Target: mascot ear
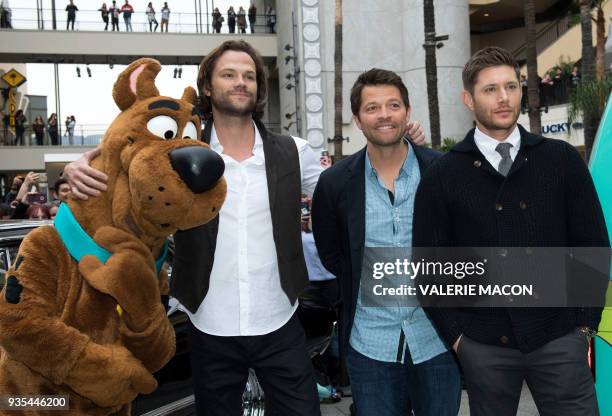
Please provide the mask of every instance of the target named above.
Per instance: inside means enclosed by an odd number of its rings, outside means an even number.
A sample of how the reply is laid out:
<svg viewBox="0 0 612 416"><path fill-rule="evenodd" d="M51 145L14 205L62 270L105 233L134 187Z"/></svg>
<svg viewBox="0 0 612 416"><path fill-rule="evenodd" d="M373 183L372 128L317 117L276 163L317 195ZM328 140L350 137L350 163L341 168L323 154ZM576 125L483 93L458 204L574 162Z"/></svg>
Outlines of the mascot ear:
<svg viewBox="0 0 612 416"><path fill-rule="evenodd" d="M123 111L130 107L137 101L152 97L159 96L159 92L155 85L155 78L161 69L160 63L156 60L148 58L141 58L128 66L119 76L113 88L113 98L118 107Z"/></svg>
<svg viewBox="0 0 612 416"><path fill-rule="evenodd" d="M186 87L184 90L183 94L181 99L190 103L195 106L198 102L197 94L194 88L190 87Z"/></svg>

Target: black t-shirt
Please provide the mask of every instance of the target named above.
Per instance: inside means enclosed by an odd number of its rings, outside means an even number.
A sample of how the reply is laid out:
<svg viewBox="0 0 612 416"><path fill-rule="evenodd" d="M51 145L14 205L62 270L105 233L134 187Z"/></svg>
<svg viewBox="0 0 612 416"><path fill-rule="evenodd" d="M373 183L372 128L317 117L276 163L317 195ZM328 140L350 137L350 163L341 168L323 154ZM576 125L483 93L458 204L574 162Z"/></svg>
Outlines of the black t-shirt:
<svg viewBox="0 0 612 416"><path fill-rule="evenodd" d="M76 11L78 11L78 9L76 5L68 5L66 6L66 10L68 13L68 17L75 17L76 15Z"/></svg>

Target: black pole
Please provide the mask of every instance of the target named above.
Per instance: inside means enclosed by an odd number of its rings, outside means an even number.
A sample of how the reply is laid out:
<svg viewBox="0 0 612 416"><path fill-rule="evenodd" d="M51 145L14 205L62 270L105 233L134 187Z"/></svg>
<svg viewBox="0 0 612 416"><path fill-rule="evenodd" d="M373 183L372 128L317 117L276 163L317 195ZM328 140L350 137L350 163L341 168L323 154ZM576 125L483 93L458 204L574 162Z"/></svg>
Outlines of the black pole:
<svg viewBox="0 0 612 416"><path fill-rule="evenodd" d="M194 9L196 22L195 27L196 25L196 33L199 33L198 16L198 11L197 0L194 0Z"/></svg>
<svg viewBox="0 0 612 416"><path fill-rule="evenodd" d="M52 0L52 26L53 30L57 30L56 12L55 1L56 0Z"/></svg>
<svg viewBox="0 0 612 416"><path fill-rule="evenodd" d="M434 10L433 0L424 0L424 19L425 41L424 47L425 49L425 66L427 89L429 108L430 130L432 145L433 148L439 148L441 144L440 123L437 81L436 40Z"/></svg>
<svg viewBox="0 0 612 416"><path fill-rule="evenodd" d="M206 18L207 24L206 26L207 30L207 34L210 33L210 29L209 14L209 0L205 0L206 2Z"/></svg>
<svg viewBox="0 0 612 416"><path fill-rule="evenodd" d="M202 13L202 7L201 0L198 0L199 5L200 23L200 33L203 33L203 29L202 25L203 25L202 21L203 21L201 13Z"/></svg>

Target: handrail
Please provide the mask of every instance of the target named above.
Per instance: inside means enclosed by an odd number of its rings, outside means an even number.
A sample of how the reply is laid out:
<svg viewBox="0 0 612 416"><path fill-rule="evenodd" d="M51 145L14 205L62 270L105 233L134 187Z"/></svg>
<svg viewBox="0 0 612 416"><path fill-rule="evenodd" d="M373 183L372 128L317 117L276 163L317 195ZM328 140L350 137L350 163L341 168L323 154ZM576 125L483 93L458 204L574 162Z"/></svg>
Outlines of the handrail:
<svg viewBox="0 0 612 416"><path fill-rule="evenodd" d="M536 35L536 50L541 51L546 47L538 47L537 43L545 36L550 34L553 30L554 27L556 33L554 38L557 39L571 28L569 23L570 21L570 16L565 16L549 23L549 24L543 27ZM513 51L513 56L518 57L526 48L526 42ZM562 23L564 23L561 31L559 30Z"/></svg>

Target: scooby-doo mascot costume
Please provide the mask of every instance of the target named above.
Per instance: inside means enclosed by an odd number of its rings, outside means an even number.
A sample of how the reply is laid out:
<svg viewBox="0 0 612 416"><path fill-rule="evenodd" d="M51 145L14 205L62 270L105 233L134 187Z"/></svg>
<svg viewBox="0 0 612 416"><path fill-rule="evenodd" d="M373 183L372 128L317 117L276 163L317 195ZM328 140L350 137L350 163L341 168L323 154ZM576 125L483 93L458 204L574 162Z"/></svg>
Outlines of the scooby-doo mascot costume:
<svg viewBox="0 0 612 416"><path fill-rule="evenodd" d="M148 394L156 389L156 381L151 374L164 366L175 353L175 335L160 299L167 290L167 279L159 270L165 252L165 238L173 232L204 224L217 215L225 197L226 185L222 176L224 168L222 159L199 140L201 124L196 105L196 91L188 87L180 100L160 96L153 80L162 67L156 60L141 59L131 64L119 77L113 89L114 100L122 111L109 127L102 141L102 153L91 165L108 175L108 190L97 197L84 201L71 200L61 206L54 226L45 226L32 231L22 243L17 259L6 275L6 284L0 295L0 395L68 395L70 409L62 414L77 415L129 415L131 401L139 394ZM0 411L0 414L61 414L58 410Z"/></svg>

